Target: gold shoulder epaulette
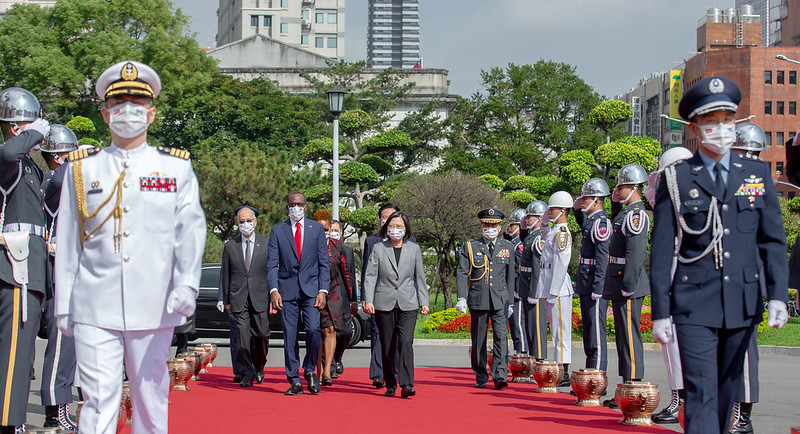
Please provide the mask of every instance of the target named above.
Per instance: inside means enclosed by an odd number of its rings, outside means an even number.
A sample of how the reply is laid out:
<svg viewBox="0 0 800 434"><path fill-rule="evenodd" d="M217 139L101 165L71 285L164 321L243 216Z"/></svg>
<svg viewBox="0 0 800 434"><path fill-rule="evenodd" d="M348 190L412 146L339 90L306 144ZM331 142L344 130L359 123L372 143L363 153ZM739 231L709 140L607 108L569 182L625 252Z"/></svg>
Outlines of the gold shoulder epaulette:
<svg viewBox="0 0 800 434"><path fill-rule="evenodd" d="M100 147L92 147L94 148L79 149L69 152L68 157L69 161L76 161L87 157L99 153L101 149Z"/></svg>
<svg viewBox="0 0 800 434"><path fill-rule="evenodd" d="M190 158L190 152L188 151L176 148L162 146L158 146L157 149L161 152L169 155L187 160Z"/></svg>

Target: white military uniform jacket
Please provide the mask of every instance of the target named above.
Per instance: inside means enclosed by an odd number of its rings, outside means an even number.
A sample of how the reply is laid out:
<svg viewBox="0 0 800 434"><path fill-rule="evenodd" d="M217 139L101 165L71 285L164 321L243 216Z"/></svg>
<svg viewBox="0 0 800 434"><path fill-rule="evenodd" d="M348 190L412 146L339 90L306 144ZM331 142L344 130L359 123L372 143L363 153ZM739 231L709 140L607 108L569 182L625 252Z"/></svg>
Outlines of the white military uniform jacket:
<svg viewBox="0 0 800 434"><path fill-rule="evenodd" d="M546 235L540 263L541 269L537 286L536 298L550 298L570 296L574 293L568 273L568 268L571 256L571 249L572 241L567 222L554 225L554 226Z"/></svg>
<svg viewBox="0 0 800 434"><path fill-rule="evenodd" d="M55 262L55 279L58 290L55 299L55 315L71 315L72 323L80 323L113 330L151 330L176 326L186 321L179 313L166 313L166 302L172 289L183 285L197 293L201 274L201 266L206 236L206 222L200 205L198 184L186 151L178 151L176 156L169 155L169 148L160 149L145 144L132 150L123 150L113 145L96 153L69 163L62 188L58 221L58 246ZM77 186L84 193L87 212L92 215L105 200L109 199L94 217L84 219L86 235L103 225L80 245L81 241L74 172L77 164L82 166L83 185ZM103 220L112 213L117 202L116 182L121 192L119 206L121 218L116 222L113 215L102 225ZM115 242L115 231L120 234Z"/></svg>

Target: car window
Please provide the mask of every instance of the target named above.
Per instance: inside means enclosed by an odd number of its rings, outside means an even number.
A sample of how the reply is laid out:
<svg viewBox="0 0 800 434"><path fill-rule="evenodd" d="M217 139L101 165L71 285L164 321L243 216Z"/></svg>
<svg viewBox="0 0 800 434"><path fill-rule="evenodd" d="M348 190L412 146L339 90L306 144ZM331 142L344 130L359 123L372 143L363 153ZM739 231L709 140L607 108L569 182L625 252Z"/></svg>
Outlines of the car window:
<svg viewBox="0 0 800 434"><path fill-rule="evenodd" d="M201 276L200 287L209 288L219 288L219 278L220 268L217 266L213 267L203 268Z"/></svg>

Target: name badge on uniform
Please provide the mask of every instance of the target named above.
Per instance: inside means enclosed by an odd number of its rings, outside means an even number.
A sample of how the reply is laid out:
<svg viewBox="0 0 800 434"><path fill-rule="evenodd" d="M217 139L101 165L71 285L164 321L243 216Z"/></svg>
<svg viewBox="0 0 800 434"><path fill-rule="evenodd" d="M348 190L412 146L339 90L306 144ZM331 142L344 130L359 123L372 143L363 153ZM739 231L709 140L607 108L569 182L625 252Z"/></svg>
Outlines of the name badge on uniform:
<svg viewBox="0 0 800 434"><path fill-rule="evenodd" d="M507 248L503 248L498 252L497 257L506 258L510 257L510 253L508 249Z"/></svg>
<svg viewBox="0 0 800 434"><path fill-rule="evenodd" d="M170 192L177 192L177 185L176 178L172 178L156 176L145 176L140 178L140 191L147 191Z"/></svg>
<svg viewBox="0 0 800 434"><path fill-rule="evenodd" d="M104 190L100 187L100 182L96 180L91 182L91 189L86 192L86 194L95 194L100 193Z"/></svg>
<svg viewBox="0 0 800 434"><path fill-rule="evenodd" d="M735 194L737 196L763 196L765 193L764 183L762 182L762 178L759 178L754 175L752 175L745 179L743 184L738 188Z"/></svg>

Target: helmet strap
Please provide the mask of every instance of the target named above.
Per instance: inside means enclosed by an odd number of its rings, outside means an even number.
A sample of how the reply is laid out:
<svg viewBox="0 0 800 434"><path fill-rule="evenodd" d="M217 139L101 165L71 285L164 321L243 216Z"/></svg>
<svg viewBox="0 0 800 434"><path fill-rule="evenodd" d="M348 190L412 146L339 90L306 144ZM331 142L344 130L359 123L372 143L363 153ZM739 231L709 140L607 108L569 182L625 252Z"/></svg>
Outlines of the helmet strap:
<svg viewBox="0 0 800 434"><path fill-rule="evenodd" d="M589 209L594 205L597 200L597 199L596 195L589 203L588 205L581 209L581 210L584 214L589 212Z"/></svg>
<svg viewBox="0 0 800 434"><path fill-rule="evenodd" d="M626 205L630 199L633 195L633 193L637 191L638 186L634 186L629 193L625 199L620 202Z"/></svg>

